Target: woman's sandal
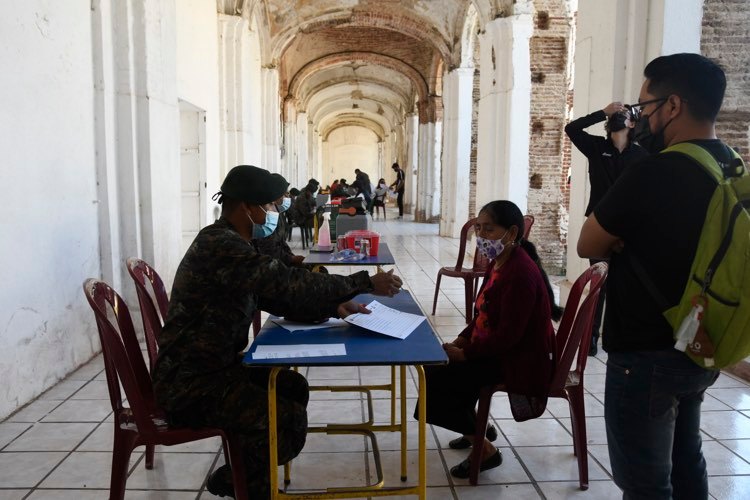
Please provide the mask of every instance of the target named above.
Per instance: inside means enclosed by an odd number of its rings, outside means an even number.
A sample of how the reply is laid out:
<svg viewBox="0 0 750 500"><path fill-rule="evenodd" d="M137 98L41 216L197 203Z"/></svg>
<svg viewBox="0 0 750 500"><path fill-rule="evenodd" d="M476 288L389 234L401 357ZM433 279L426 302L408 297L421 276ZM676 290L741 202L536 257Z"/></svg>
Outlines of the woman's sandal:
<svg viewBox="0 0 750 500"><path fill-rule="evenodd" d="M449 447L452 449L466 449L471 447L471 441L465 437L462 436L449 442ZM486 432L486 437L489 441L494 442L498 436L497 431L494 425L489 425Z"/></svg>
<svg viewBox="0 0 750 500"><path fill-rule="evenodd" d="M451 468L450 472L452 476L461 479L467 479L470 475L470 464L469 457L459 464ZM502 454L498 448L495 453L480 463L480 472L500 466L502 463Z"/></svg>

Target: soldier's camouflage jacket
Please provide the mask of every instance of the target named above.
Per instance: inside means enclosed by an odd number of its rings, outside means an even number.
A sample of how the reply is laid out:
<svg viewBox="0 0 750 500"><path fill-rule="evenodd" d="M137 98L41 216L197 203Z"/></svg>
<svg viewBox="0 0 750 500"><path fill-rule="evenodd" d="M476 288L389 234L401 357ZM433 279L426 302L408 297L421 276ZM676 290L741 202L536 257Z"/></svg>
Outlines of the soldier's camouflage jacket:
<svg viewBox="0 0 750 500"><path fill-rule="evenodd" d="M216 382L229 367L236 367L241 359L239 354L248 344L249 329L255 312L258 308L276 315L293 317L297 319L319 319L335 316L337 305L361 293L371 291L372 284L366 271L347 276L312 273L304 269L287 267L278 260L259 254L254 247L242 238L225 219L220 219L199 232L179 265L175 278L164 328L159 338L159 354L153 377L155 393L158 402L168 412L190 407L216 389Z"/></svg>

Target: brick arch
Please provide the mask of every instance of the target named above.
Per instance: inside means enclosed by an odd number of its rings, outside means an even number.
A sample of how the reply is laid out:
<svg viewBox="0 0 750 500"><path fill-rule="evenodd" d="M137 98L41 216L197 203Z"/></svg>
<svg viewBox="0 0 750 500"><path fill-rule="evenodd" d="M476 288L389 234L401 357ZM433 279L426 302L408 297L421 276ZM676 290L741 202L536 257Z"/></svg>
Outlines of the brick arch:
<svg viewBox="0 0 750 500"><path fill-rule="evenodd" d="M274 35L274 42L271 55L273 61L277 62L282 60L285 51L299 33L312 34L316 31L328 28L344 26L354 28L382 28L385 32L394 31L406 35L420 41L425 42L446 61L450 61L451 55L451 43L440 35L431 25L423 20L414 18L403 13L395 14L391 11L385 9L381 12L363 11L342 11L326 14L289 27Z"/></svg>
<svg viewBox="0 0 750 500"><path fill-rule="evenodd" d="M332 67L349 64L353 62L359 62L380 65L406 75L414 85L420 100L425 100L429 94L429 88L427 80L419 71L403 61L386 55L373 52L343 52L322 57L308 63L299 70L291 79L287 93L287 97L296 96L307 77L321 70Z"/></svg>
<svg viewBox="0 0 750 500"><path fill-rule="evenodd" d="M383 142L385 138L385 131L380 124L365 117L346 117L342 119L334 121L320 132L323 141L327 141L331 133L340 128L355 126L365 128L371 131L379 138L380 142Z"/></svg>
<svg viewBox="0 0 750 500"><path fill-rule="evenodd" d="M352 81L350 77L339 77L329 79L324 83L319 84L315 87L308 87L303 95L296 96L300 105L300 109L307 109L311 100L319 92L329 88L344 84L348 84ZM369 88L379 87L392 94L397 102L403 103L404 109L412 108L410 96L404 93L403 90L385 80L377 80L370 78L363 83Z"/></svg>

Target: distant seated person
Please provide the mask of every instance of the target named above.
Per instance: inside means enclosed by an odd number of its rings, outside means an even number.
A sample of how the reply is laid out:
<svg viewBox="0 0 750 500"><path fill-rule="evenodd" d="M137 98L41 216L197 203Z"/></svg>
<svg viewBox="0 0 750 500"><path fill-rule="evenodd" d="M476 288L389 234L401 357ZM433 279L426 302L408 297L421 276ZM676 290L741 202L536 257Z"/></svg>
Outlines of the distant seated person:
<svg viewBox="0 0 750 500"><path fill-rule="evenodd" d="M338 179L334 179L334 180L331 184L329 190L330 194L333 194L336 190L338 186L339 182L339 180Z"/></svg>
<svg viewBox="0 0 750 500"><path fill-rule="evenodd" d="M510 201L501 200L488 203L480 211L476 222L477 249L491 261L477 299L474 319L453 342L443 345L450 364L425 367L427 392L426 399L426 422L463 434L448 444L455 449L482 446L481 471L499 466L502 462L502 454L492 443L497 437L496 429L490 426L482 443L472 443L475 430L475 409L482 386L505 384L514 420L522 421L538 417L545 411L548 393L555 367L555 336L551 319L560 319L563 310L555 305L553 292L533 244L523 239L524 219L518 207ZM469 478L470 463L467 459L449 470L455 478Z"/></svg>
<svg viewBox="0 0 750 500"><path fill-rule="evenodd" d="M375 189L374 194L374 206L385 206L385 198L387 194L388 190L388 186L384 178L381 178L378 182L378 184Z"/></svg>
<svg viewBox="0 0 750 500"><path fill-rule="evenodd" d="M252 498L270 498L269 461L268 368L249 368L242 364L242 351L248 344L249 328L257 309L278 315L313 321L331 317L344 317L355 312L367 312L365 307L350 300L364 291L391 297L400 290L401 280L391 273L379 273L371 277L364 271L348 276L314 273L286 266L278 260L258 253L251 242L268 234L278 217L273 201L283 197L289 185L283 177L253 166L243 165L231 169L217 194L222 211L219 219L199 232L180 263L174 281L165 325L159 337L159 355L152 375L155 396L171 425L195 428L216 427L229 432L242 450L247 485ZM306 378L292 370L282 370L277 379L278 461L283 464L298 455L306 440L309 391ZM225 463L210 475L206 487L213 495L234 497L231 468Z"/></svg>
<svg viewBox="0 0 750 500"><path fill-rule="evenodd" d="M264 227L264 233L263 237L253 239L253 243L259 253L265 255L279 259L283 263L288 266L299 267L303 267L302 263L305 257L302 255L295 255L292 251L287 242L287 236L290 229L285 215L287 211L291 209L292 201L290 193L286 193L273 202L276 209L279 214L278 221L275 227Z"/></svg>
<svg viewBox="0 0 750 500"><path fill-rule="evenodd" d="M294 204L292 206L292 219L299 227L313 227L313 219L315 216L315 197L313 193L314 186L308 185L302 188L302 189L294 200Z"/></svg>
<svg viewBox="0 0 750 500"><path fill-rule="evenodd" d="M331 195L333 197L349 197L349 190L348 192L349 187L346 181L346 179L342 178L337 185L335 190L332 190Z"/></svg>

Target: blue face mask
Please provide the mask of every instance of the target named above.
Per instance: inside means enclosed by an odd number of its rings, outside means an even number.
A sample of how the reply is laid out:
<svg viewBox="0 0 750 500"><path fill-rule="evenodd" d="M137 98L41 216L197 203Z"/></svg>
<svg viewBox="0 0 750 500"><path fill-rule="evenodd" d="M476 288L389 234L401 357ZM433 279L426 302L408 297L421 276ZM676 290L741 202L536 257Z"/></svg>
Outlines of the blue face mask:
<svg viewBox="0 0 750 500"><path fill-rule="evenodd" d="M277 207L280 214L288 210L291 206L291 198L289 197L284 197L280 206Z"/></svg>
<svg viewBox="0 0 750 500"><path fill-rule="evenodd" d="M265 211L262 206L261 208L265 213L265 222L262 224L258 224L253 221L249 213L248 216L253 223L253 239L260 239L268 237L274 232L277 226L279 217L279 213L274 211Z"/></svg>

